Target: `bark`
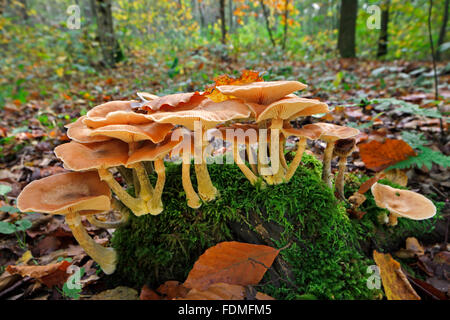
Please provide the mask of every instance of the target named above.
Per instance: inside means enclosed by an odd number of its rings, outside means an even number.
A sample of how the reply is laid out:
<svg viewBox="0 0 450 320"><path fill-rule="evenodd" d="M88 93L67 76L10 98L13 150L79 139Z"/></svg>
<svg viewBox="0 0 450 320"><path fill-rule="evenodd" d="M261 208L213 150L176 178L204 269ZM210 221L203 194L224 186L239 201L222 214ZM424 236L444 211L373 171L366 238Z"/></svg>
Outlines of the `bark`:
<svg viewBox="0 0 450 320"><path fill-rule="evenodd" d="M232 33L234 27L233 14L233 1L231 0L228 1L229 17L229 32Z"/></svg>
<svg viewBox="0 0 450 320"><path fill-rule="evenodd" d="M91 4L92 10L95 15L97 23L97 33L100 44L105 65L109 67L114 67L117 62L123 60L124 56L122 50L118 41L115 36L112 15L111 4L111 0L91 0Z"/></svg>
<svg viewBox="0 0 450 320"><path fill-rule="evenodd" d="M352 58L356 57L355 48L355 39L356 23L358 4L358 0L341 0L340 17L339 28L338 47L340 54L342 58Z"/></svg>
<svg viewBox="0 0 450 320"><path fill-rule="evenodd" d="M445 3L442 24L439 35L438 42L437 44L438 48L436 55L436 59L437 61L441 61L441 53L440 48L445 41L447 25L448 21L449 11L449 6L450 0L446 0Z"/></svg>
<svg viewBox="0 0 450 320"><path fill-rule="evenodd" d="M272 31L269 20L269 14L268 10L263 1L264 0L261 0L259 1L263 12L264 20L265 18L266 28L268 32L269 36L269 37L272 43L273 47L277 46L276 45L272 32Z"/></svg>
<svg viewBox="0 0 450 320"><path fill-rule="evenodd" d="M226 43L226 32L227 34L225 15L225 0L220 0L220 11L221 27L222 37L221 41L223 45L224 44Z"/></svg>
<svg viewBox="0 0 450 320"><path fill-rule="evenodd" d="M389 14L390 0L387 0L384 5L382 12L381 21L381 26L380 35L378 43L378 46L377 57L382 57L386 55L387 55L388 49L388 32Z"/></svg>
<svg viewBox="0 0 450 320"><path fill-rule="evenodd" d="M288 26L288 12L289 14L288 8L289 4L289 0L285 0L284 17L284 27L283 40L282 49L285 50L287 38Z"/></svg>

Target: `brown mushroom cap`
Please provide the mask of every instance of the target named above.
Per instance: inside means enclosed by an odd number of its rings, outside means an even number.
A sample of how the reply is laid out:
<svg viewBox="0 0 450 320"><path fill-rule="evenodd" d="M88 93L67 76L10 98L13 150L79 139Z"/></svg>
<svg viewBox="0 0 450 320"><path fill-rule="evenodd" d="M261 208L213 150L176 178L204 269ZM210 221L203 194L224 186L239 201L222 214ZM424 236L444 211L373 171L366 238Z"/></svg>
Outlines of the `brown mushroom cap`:
<svg viewBox="0 0 450 320"><path fill-rule="evenodd" d="M174 126L172 124L166 123L162 124L153 122L151 123L142 124L126 125L121 124L109 125L105 126L92 130L91 136L105 136L118 139L128 143L141 141L144 140L150 140L154 143L158 143L164 140L167 135L171 130Z"/></svg>
<svg viewBox="0 0 450 320"><path fill-rule="evenodd" d="M349 127L341 126L333 124L327 123L315 123L315 125L320 127L323 131L323 132L320 138L321 139L328 142L333 142L340 139L347 139L355 136L359 134L360 131L358 129Z"/></svg>
<svg viewBox="0 0 450 320"><path fill-rule="evenodd" d="M97 172L72 172L56 174L42 179L33 181L24 188L17 199L17 207L23 212L28 212L33 211L54 214L65 214L69 212L77 212L87 210L105 211L110 209L111 192L107 184L101 181Z"/></svg>
<svg viewBox="0 0 450 320"><path fill-rule="evenodd" d="M303 116L326 112L329 112L327 104L314 99L308 99L297 97L292 97L290 98L285 98L274 102L266 107L256 118L256 122L260 122L264 120L273 119L289 119L293 117Z"/></svg>
<svg viewBox="0 0 450 320"><path fill-rule="evenodd" d="M104 136L98 135L94 136L90 136L93 130L83 123L86 116L82 116L76 120L76 121L65 126L68 130L67 131L67 136L71 139L77 142L84 143L102 142L104 141L111 140L111 138Z"/></svg>
<svg viewBox="0 0 450 320"><path fill-rule="evenodd" d="M161 112L148 115L148 117L157 122L162 123L170 123L184 126L190 130L194 130L194 125L195 121L200 121L205 128L211 128L220 123L235 119L248 118L250 114L250 111L246 105L241 101L237 99L232 99L221 102L214 102L209 99L205 99L199 106L194 109L175 112Z"/></svg>
<svg viewBox="0 0 450 320"><path fill-rule="evenodd" d="M282 132L285 137L294 136L301 137L305 137L311 140L315 140L319 138L323 132L323 130L321 127L314 124L308 124L301 127L303 128L298 129L290 127L281 129Z"/></svg>
<svg viewBox="0 0 450 320"><path fill-rule="evenodd" d="M176 141L172 141L170 137L160 144L156 144L149 141L145 141L140 148L136 149L130 156L127 162L128 166L138 162L147 161L152 161L163 158L164 156L168 154L176 147L182 142L182 140Z"/></svg>
<svg viewBox="0 0 450 320"><path fill-rule="evenodd" d="M221 93L242 99L248 102L267 105L284 97L289 94L307 87L305 84L297 81L269 81L265 82L255 82L243 85L223 85L216 87Z"/></svg>
<svg viewBox="0 0 450 320"><path fill-rule="evenodd" d="M370 188L378 207L385 208L396 215L414 220L421 220L433 217L436 213L436 208L432 201L422 195L412 191L393 188L389 186L376 183Z"/></svg>
<svg viewBox="0 0 450 320"><path fill-rule="evenodd" d="M118 166L126 164L128 157L128 144L125 143L119 140L111 140L104 142L82 144L74 141L57 146L54 151L56 156L64 162L64 167L71 170L80 171Z"/></svg>
<svg viewBox="0 0 450 320"><path fill-rule="evenodd" d="M198 106L201 102L207 98L198 92L191 92L187 93L180 93L167 95L153 100L148 102L141 106L141 108L149 113L160 111L168 112L172 111L176 111L189 110L194 108Z"/></svg>
<svg viewBox="0 0 450 320"><path fill-rule="evenodd" d="M114 124L142 124L152 122L148 119L147 119L145 114L135 112L132 107L132 101L112 101L97 106L87 112L86 117L83 121L86 125L92 128L97 128L103 126Z"/></svg>

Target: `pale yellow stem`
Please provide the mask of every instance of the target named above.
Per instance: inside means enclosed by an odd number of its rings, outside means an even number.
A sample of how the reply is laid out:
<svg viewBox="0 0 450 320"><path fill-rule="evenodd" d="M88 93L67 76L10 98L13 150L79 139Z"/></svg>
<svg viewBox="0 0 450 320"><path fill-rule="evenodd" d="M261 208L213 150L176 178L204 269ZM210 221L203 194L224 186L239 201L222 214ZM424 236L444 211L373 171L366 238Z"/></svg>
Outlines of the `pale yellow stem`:
<svg viewBox="0 0 450 320"><path fill-rule="evenodd" d="M284 169L288 170L288 166L286 161L285 154L284 152L286 139L282 136L281 138L280 136L280 143L279 154L281 165L282 165Z"/></svg>
<svg viewBox="0 0 450 320"><path fill-rule="evenodd" d="M133 213L138 216L143 215L148 213L146 205L140 198L138 199L134 198L125 191L120 184L116 181L111 173L106 169L99 169L98 172L101 179L107 183L112 190L122 202L125 205L130 208Z"/></svg>
<svg viewBox="0 0 450 320"><path fill-rule="evenodd" d="M198 209L201 205L201 201L198 195L195 191L192 185L192 183L190 175L190 166L191 162L190 159L190 155L186 155L185 157L183 154L182 171L182 184L186 194L187 202L188 206L194 209Z"/></svg>
<svg viewBox="0 0 450 320"><path fill-rule="evenodd" d="M388 225L391 226L396 226L398 223L398 215L391 212L389 215L389 221Z"/></svg>
<svg viewBox="0 0 450 320"><path fill-rule="evenodd" d="M81 218L78 212L70 212L65 216L66 222L72 231L75 238L80 245L91 258L101 267L105 274L111 274L115 271L117 260L117 254L113 248L106 248L100 245L93 240L88 234L82 224Z"/></svg>
<svg viewBox="0 0 450 320"><path fill-rule="evenodd" d="M238 145L237 141L233 141L233 154L234 160L237 165L241 170L247 179L249 180L252 185L256 185L255 184L258 180L257 176L248 168L240 156L239 151Z"/></svg>
<svg viewBox="0 0 450 320"><path fill-rule="evenodd" d="M112 200L112 205L115 210L120 212L121 216L120 220L116 221L102 221L98 220L95 216L95 214L87 216L87 220L93 225L99 228L110 229L115 229L120 227L126 224L129 218L129 209L124 206L123 206L121 202L114 198Z"/></svg>
<svg viewBox="0 0 450 320"><path fill-rule="evenodd" d="M253 173L256 175L258 174L257 164L257 160L256 162L255 159L252 147L250 143L247 143L246 146L247 153L249 161L250 166Z"/></svg>
<svg viewBox="0 0 450 320"><path fill-rule="evenodd" d="M329 141L331 142L327 142L327 145L324 152L323 164L322 179L330 189L332 186L331 166L331 162L333 155L334 145L334 141Z"/></svg>
<svg viewBox="0 0 450 320"><path fill-rule="evenodd" d="M207 202L214 200L218 194L218 190L213 186L207 167L206 158L204 155L205 144L203 142L202 149L202 154L201 163L199 164L194 163L194 168L196 173L198 188L198 193L201 199Z"/></svg>
<svg viewBox="0 0 450 320"><path fill-rule="evenodd" d="M290 181L291 177L292 178L296 171L301 161L306 145L307 139L304 137L300 137L300 139L297 145L297 150L293 160L291 162L286 173L285 178L286 182Z"/></svg>
<svg viewBox="0 0 450 320"><path fill-rule="evenodd" d="M165 183L165 167L163 159L158 159L154 161L154 168L158 176L156 185L153 194L152 199L147 203L150 214L155 215L160 214L163 210L163 205L161 199Z"/></svg>
<svg viewBox="0 0 450 320"><path fill-rule="evenodd" d="M346 169L347 162L347 158L346 156L344 157L340 157L339 160L339 169L338 174L336 178L335 185L335 189L339 198L339 199L344 200L345 198L344 191L344 187L345 181L344 177Z"/></svg>
<svg viewBox="0 0 450 320"><path fill-rule="evenodd" d="M153 187L152 187L146 171L142 163L138 162L130 166L135 170L140 186L140 188L139 195L142 200L146 202L150 200L152 198L153 192Z"/></svg>

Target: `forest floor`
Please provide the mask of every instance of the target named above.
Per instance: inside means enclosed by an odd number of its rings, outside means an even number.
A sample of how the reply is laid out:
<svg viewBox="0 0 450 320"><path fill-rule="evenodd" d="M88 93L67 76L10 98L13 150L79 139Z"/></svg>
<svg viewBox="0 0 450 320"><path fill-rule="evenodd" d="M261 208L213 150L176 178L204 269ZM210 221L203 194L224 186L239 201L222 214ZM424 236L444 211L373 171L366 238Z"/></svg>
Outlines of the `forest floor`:
<svg viewBox="0 0 450 320"><path fill-rule="evenodd" d="M21 214L13 209L16 198L24 186L34 180L65 171L53 152L54 147L68 141L63 127L94 106L110 100L137 99L136 92L143 91L160 95L182 91L203 90L205 84L211 83L215 75L249 69L249 65L240 61L216 59L207 56L203 59L193 59L193 54L177 61L177 66L151 63L142 55L136 54L132 62L123 63L113 70L102 70L100 74L91 75L77 74L61 79L41 71L24 70L28 80L17 85L16 91L27 91L26 98L7 101L5 107L0 112L0 183L10 187L11 191L4 195L0 205L7 209L0 211L0 221L13 221L21 218ZM448 134L448 121L444 118L442 122L432 114L438 104L442 113L447 115L450 110L450 67L445 64L438 64L439 82L439 101L434 100L432 63L399 61L389 62L350 60L329 60L321 62L311 63L286 61L253 63L250 67L254 70L265 71L266 80L295 79L308 84L308 88L301 92L302 97L316 98L329 104L334 111L315 120L357 127L362 131L357 138L358 143L374 140L382 141L386 138L414 141L420 139L427 148L450 155L450 139ZM55 261L61 256L71 258L73 263L84 267L83 285L90 288L90 292L99 292L105 287L101 280L103 274L93 267L93 262L75 242L68 227L60 217L50 217L40 214L32 214L25 217L32 222L32 227L26 230L23 239L15 235L0 235L0 274L6 266L32 261L36 264L45 265ZM450 181L450 171L434 163L430 169L425 166L405 170L399 179L407 179L409 188L425 195L433 195L434 199L447 203L444 213L448 217ZM0 277L0 299L59 299L64 298L61 290L47 288L29 277L11 276L5 272ZM376 173L366 167L357 150L349 159L349 172L361 172L372 176ZM112 233L91 226L87 229L100 242L108 242ZM310 150L321 159L325 144L317 141ZM312 122L310 118L297 120L297 126ZM34 90L36 82L41 84L40 90ZM420 106L419 111L410 105ZM293 147L294 143L288 143L287 147ZM380 103L377 99L387 99Z"/></svg>

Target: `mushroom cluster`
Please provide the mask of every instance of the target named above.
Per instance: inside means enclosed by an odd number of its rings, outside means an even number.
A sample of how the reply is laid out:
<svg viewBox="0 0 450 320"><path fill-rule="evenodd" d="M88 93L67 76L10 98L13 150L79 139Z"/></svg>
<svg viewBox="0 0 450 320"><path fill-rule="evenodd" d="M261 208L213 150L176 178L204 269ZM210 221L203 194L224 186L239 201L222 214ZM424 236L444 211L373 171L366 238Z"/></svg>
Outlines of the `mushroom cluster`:
<svg viewBox="0 0 450 320"><path fill-rule="evenodd" d="M113 101L96 106L67 127L67 135L72 141L56 147L54 151L69 172L34 181L24 188L18 199L17 206L23 212L32 211L64 215L78 242L107 274L114 272L116 261L114 249L101 247L89 236L83 226L81 217L86 216L91 223L96 224L95 214L126 206L136 217L147 214L158 215L163 211L162 197L166 175L164 160L166 156L179 155L182 159L182 185L185 192L188 206L197 209L205 202L212 201L220 195L209 174L206 160L210 143L207 133L213 130L222 134L222 140L232 142L234 160L251 184L264 186L289 182L300 164L308 140L322 139L327 142L324 159L323 179L331 188L331 158L336 155L341 156L340 171L345 169L346 158L353 147L340 147L339 139L350 139L358 134L358 130L326 123L308 124L299 129L291 127L290 121L300 117L329 112L328 106L318 100L301 98L292 93L307 86L297 81L259 81L235 85L218 85L213 89L222 96L216 100L209 91L172 94L161 97L144 93L138 93L140 100L126 101ZM300 137L294 159L288 164L285 158L285 141L290 136ZM190 172L193 157L197 189L193 187ZM239 145L244 145L247 156L243 160L239 151ZM156 184L152 184L149 175L157 174ZM338 147L333 154L335 143ZM343 171L339 176L343 181ZM98 223L104 227L110 225ZM338 185L343 188L342 182Z"/></svg>

